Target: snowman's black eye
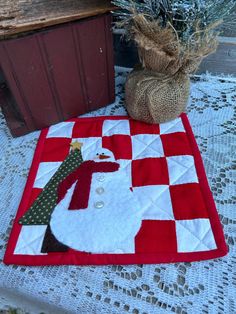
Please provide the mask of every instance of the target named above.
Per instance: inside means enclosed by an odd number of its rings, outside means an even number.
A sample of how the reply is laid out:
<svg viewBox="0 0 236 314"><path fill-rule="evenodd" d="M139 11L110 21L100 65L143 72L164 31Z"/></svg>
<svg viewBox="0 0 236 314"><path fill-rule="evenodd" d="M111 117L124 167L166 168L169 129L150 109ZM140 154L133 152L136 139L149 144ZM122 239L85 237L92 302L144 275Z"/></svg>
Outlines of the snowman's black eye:
<svg viewBox="0 0 236 314"><path fill-rule="evenodd" d="M104 155L104 153L101 154Z"/></svg>
<svg viewBox="0 0 236 314"><path fill-rule="evenodd" d="M97 153L96 155L98 156L100 154Z"/></svg>

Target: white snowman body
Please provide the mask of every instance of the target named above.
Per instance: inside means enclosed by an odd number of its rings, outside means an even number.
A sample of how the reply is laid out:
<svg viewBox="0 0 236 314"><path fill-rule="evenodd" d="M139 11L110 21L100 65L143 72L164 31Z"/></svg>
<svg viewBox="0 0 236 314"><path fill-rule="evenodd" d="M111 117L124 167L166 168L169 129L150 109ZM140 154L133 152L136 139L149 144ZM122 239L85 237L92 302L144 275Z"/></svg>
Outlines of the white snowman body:
<svg viewBox="0 0 236 314"><path fill-rule="evenodd" d="M87 209L72 210L68 210L69 205L75 189L76 181L67 192L64 198L57 205L52 213L50 225L52 232L58 241L68 246L73 249L86 252L97 253L135 253L135 237L141 227L142 219L142 210L139 203L130 188L129 179L124 169L119 169L118 171L106 173L94 173L92 177L89 200ZM110 158L105 161L114 161L114 157L109 150ZM108 155L106 150L103 149L102 151Z"/></svg>

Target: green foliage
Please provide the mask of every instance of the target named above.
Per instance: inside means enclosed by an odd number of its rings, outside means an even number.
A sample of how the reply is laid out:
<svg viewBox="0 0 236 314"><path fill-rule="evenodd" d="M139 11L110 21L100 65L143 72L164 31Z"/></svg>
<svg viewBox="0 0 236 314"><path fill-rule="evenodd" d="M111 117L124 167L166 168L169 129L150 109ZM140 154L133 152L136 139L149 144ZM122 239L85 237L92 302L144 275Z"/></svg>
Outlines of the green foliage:
<svg viewBox="0 0 236 314"><path fill-rule="evenodd" d="M158 20L164 28L169 23L174 27L181 39L186 40L197 30L203 30L215 23L229 16L231 11L236 5L235 0L145 0L141 1L135 0L114 0L113 3L121 9L115 13L121 21L127 24L134 13L141 13L150 19Z"/></svg>

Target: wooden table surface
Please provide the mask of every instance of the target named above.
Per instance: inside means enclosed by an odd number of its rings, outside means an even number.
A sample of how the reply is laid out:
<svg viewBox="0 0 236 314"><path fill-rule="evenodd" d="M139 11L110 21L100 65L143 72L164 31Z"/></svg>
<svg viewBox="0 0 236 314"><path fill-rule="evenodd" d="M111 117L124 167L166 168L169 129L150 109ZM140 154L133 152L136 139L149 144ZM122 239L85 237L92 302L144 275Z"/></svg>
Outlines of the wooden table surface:
<svg viewBox="0 0 236 314"><path fill-rule="evenodd" d="M59 0L61 1L53 0L0 0L0 37L1 39L10 37L17 34L43 28L48 26L60 24L65 22L77 20L83 18L105 13L116 8L107 0L92 0L88 1L84 0Z"/></svg>

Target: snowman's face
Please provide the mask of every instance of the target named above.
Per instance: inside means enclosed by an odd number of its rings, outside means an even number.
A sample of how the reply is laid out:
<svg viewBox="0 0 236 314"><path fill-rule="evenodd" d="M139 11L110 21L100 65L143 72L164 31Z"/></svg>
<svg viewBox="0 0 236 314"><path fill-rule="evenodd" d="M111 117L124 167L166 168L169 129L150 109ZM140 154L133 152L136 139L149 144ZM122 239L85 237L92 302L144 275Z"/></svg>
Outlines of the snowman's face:
<svg viewBox="0 0 236 314"><path fill-rule="evenodd" d="M103 148L99 149L98 149L94 157L94 161L97 162L103 162L105 161L110 162L114 162L115 160L113 153L110 150Z"/></svg>

